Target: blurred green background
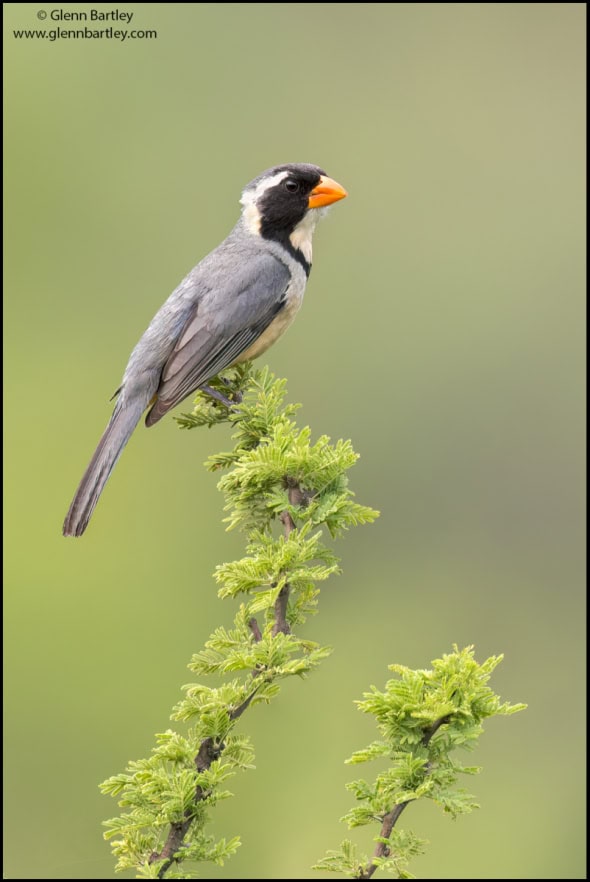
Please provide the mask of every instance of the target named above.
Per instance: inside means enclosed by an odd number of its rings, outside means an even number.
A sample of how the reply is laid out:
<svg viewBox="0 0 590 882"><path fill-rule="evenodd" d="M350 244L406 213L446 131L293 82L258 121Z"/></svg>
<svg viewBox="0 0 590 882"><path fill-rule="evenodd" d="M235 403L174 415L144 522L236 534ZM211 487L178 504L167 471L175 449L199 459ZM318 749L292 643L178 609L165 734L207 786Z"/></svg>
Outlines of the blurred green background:
<svg viewBox="0 0 590 882"><path fill-rule="evenodd" d="M154 313L185 273L227 234L237 217L240 189L265 167L289 160L320 164L351 193L316 231L313 270L303 310L285 338L266 357L315 433L350 438L362 457L350 476L359 501L382 510L377 525L356 529L338 544L344 572L323 588L319 615L305 627L305 636L334 646L334 654L308 682L288 683L275 705L247 714L239 727L254 738L258 769L233 780L235 796L215 810L215 832L244 839L238 854L224 869L202 869L207 878L321 878L309 866L348 834L338 820L352 802L343 784L356 775L342 760L374 737L371 723L352 704L370 684L384 685L391 661L422 668L456 643L475 644L478 660L502 651L506 657L491 683L505 700L528 702L526 713L490 721L475 757L484 774L467 782L483 808L453 824L432 805L411 807L402 821L431 844L410 869L421 878L583 878L585 874L583 381L585 4L100 4L100 10L134 11L133 27L158 30L153 40L16 40L13 29L73 25L37 19L38 4L5 4L5 550L5 878L113 878L113 862L99 823L117 812L115 802L99 795L97 783L148 752L190 675L184 666L217 624L231 622L235 607L218 599L211 574L216 564L242 555L242 538L223 531L221 498L201 462L229 443L226 429L181 434L172 418L133 437L82 541L64 540L59 532L68 504L106 421L128 355ZM367 828L354 839L372 849ZM67 11L90 11L89 4L66 4Z"/></svg>

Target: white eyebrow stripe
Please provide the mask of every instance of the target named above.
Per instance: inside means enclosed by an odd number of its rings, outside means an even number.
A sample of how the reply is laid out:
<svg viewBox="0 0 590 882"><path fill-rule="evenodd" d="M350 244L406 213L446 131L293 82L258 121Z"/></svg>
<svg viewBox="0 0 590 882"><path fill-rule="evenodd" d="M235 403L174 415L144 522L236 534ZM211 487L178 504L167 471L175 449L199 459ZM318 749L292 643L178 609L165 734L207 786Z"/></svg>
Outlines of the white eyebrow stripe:
<svg viewBox="0 0 590 882"><path fill-rule="evenodd" d="M255 188L247 189L243 191L240 203L245 207L256 203L267 190L275 186L289 175L289 171L281 171L271 177L262 179Z"/></svg>

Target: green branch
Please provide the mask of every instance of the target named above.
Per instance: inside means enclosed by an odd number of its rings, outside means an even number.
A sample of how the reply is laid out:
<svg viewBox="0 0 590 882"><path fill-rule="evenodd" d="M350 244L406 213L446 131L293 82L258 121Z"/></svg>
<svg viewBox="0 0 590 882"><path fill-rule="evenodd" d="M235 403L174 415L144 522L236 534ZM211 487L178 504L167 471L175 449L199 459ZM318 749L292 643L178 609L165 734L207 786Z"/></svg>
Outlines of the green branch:
<svg viewBox="0 0 590 882"><path fill-rule="evenodd" d="M347 762L356 764L388 757L389 765L371 784L361 779L347 785L359 803L341 819L351 828L376 822L380 825L372 858L358 854L356 847L350 840L345 840L338 851L330 851L314 868L342 873L355 879L370 879L379 868L402 878L413 878L406 868L411 857L422 853L425 842L411 832L395 829L400 817L409 804L419 799L431 799L453 817L478 807L471 795L456 786L459 774L477 774L480 768L461 764L450 755L459 748L473 749L483 730L482 722L487 717L516 713L527 705L501 704L498 696L486 685L493 670L504 656L491 657L480 666L475 660L471 646L459 651L455 645L454 652L434 661L432 670L412 670L400 665L390 665L398 678L387 681L384 693L374 687L357 704L360 710L374 716L382 738L354 754Z"/></svg>
<svg viewBox="0 0 590 882"><path fill-rule="evenodd" d="M299 405L284 405L285 381L276 379L267 369L254 372L249 364L227 371L198 394L194 411L177 421L186 429L229 423L233 430L233 450L211 456L206 464L211 471L225 470L217 486L225 494L228 529L239 528L247 534L247 554L243 559L218 566L215 575L220 597L241 599L232 630L218 627L188 667L198 676L232 677L215 688L198 683L187 685L185 698L175 707L172 719L189 724L185 735L171 730L156 736L157 744L149 758L130 763L125 772L102 783L103 792L118 797L124 813L105 822L119 870L134 868L141 878L192 878L189 865L209 860L221 864L239 847L239 837L216 841L206 833L210 807L231 794L221 786L240 769L252 768L253 751L249 740L233 732L246 710L277 696L282 678L306 676L332 651L293 634L317 608L318 584L339 571L338 560L322 542L321 525L335 537L351 526L372 521L378 513L354 502L346 474L358 458L348 441L331 442L325 435L312 444L309 427L299 428L292 419Z"/></svg>

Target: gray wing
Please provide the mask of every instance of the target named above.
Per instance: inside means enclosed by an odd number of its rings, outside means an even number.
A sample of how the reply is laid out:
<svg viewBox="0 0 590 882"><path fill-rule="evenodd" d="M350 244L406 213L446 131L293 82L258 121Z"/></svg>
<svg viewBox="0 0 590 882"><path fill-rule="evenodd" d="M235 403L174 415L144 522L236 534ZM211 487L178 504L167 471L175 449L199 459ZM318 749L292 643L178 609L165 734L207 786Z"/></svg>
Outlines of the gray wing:
<svg viewBox="0 0 590 882"><path fill-rule="evenodd" d="M231 266L229 261L226 273L216 273L212 288L196 303L183 328L174 349L164 365L155 401L146 418L146 425L151 426L167 412L221 371L232 364L265 330L284 306L291 273L287 267L269 252L254 256L249 255L243 263Z"/></svg>

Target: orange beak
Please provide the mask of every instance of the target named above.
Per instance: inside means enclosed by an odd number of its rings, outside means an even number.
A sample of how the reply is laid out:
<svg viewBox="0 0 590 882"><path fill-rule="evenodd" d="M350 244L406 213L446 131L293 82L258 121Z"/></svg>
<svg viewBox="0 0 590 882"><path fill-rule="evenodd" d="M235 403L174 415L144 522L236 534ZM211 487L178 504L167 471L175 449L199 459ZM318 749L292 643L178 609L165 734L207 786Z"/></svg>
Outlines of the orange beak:
<svg viewBox="0 0 590 882"><path fill-rule="evenodd" d="M344 198L348 195L346 190L338 183L334 180L326 176L321 176L319 183L310 193L308 204L308 208L317 208L329 205Z"/></svg>

